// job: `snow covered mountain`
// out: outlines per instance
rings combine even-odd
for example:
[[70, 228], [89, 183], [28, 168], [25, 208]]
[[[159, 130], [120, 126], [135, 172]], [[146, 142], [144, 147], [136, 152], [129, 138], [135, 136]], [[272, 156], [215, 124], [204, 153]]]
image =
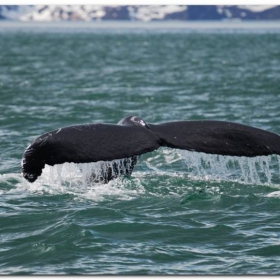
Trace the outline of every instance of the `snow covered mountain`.
[[209, 5], [200, 5], [182, 6], [177, 5], [159, 6], [107, 6], [85, 5], [40, 5], [30, 6], [26, 5], [22, 6], [0, 5], [0, 20], [31, 21], [82, 21], [105, 20], [126, 20], [143, 21], [166, 20], [216, 20], [233, 19], [256, 20], [280, 20], [280, 6], [274, 5], [247, 5], [233, 6], [225, 5], [221, 6]]

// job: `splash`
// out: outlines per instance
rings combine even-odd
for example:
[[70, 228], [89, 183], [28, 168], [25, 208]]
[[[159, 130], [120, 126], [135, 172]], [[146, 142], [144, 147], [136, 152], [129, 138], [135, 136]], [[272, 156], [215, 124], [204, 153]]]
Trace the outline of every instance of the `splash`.
[[189, 173], [189, 177], [196, 179], [217, 180], [235, 181], [236, 182], [248, 184], [263, 184], [267, 185], [280, 183], [280, 156], [278, 155], [252, 157], [254, 158], [229, 156], [215, 155], [180, 150], [179, 152], [186, 164]]
[[[126, 173], [128, 165], [132, 163], [132, 159], [108, 161], [102, 161], [94, 163], [81, 164], [67, 163], [53, 166], [53, 167], [46, 165], [41, 176], [33, 183], [29, 183], [18, 174], [9, 178], [2, 176], [3, 184], [3, 193], [17, 193], [17, 195], [28, 193], [39, 195], [49, 194], [52, 195], [70, 195], [75, 199], [84, 199], [98, 202], [114, 198], [120, 200], [130, 200], [143, 195], [154, 196], [169, 196], [176, 197], [191, 193], [220, 195], [225, 190], [220, 188], [223, 184], [216, 185], [216, 182], [225, 181], [244, 184], [255, 184], [279, 187], [280, 183], [279, 177], [280, 169], [280, 156], [276, 156], [247, 158], [213, 155], [178, 150], [176, 151], [169, 149], [160, 149], [152, 154], [152, 156], [142, 160], [136, 171], [130, 180], [118, 175]], [[104, 172], [110, 168], [112, 172], [112, 176], [119, 177], [107, 184], [103, 184]], [[279, 192], [272, 195], [279, 197]], [[182, 160], [187, 164], [182, 166]], [[234, 184], [234, 189], [239, 185]], [[228, 188], [225, 192], [229, 192]]]
[[75, 200], [85, 199], [97, 202], [109, 199], [113, 197], [122, 200], [129, 200], [143, 192], [143, 188], [130, 187], [131, 181], [120, 177], [104, 185], [104, 173], [109, 169], [111, 169], [112, 175], [116, 177], [120, 174], [124, 174], [127, 170], [128, 166], [133, 163], [133, 159], [119, 159], [121, 160], [105, 161], [101, 161], [93, 163], [85, 163], [81, 164], [69, 163], [60, 164], [53, 166], [46, 165], [41, 176], [33, 183], [30, 183], [22, 179], [18, 185], [18, 190], [22, 190], [41, 195], [47, 194], [54, 195], [67, 194], [73, 196]]
[[43, 171], [42, 178], [46, 183], [51, 184], [55, 183], [62, 184], [67, 181], [69, 184], [73, 183], [77, 183], [83, 185], [83, 186], [90, 185], [94, 183], [108, 183], [108, 172], [112, 178], [116, 178], [120, 175], [127, 174], [129, 170], [130, 166], [134, 164], [133, 159], [127, 158], [129, 159], [124, 159], [109, 161], [101, 161], [90, 163], [78, 163], [80, 164], [70, 163], [58, 164], [54, 166], [48, 166], [47, 164]]

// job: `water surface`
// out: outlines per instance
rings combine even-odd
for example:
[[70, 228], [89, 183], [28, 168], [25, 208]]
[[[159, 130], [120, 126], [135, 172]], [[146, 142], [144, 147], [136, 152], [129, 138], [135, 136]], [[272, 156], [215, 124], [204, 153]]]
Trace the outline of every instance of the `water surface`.
[[[56, 178], [60, 169], [47, 167], [40, 179], [33, 184], [27, 183], [21, 176], [19, 167], [23, 151], [34, 138], [47, 131], [70, 125], [97, 122], [116, 123], [126, 115], [136, 115], [151, 123], [179, 120], [207, 119], [233, 121], [280, 133], [279, 75], [280, 71], [280, 35], [278, 27], [232, 28], [145, 28], [137, 26], [128, 28], [90, 28], [86, 25], [72, 28], [57, 24], [52, 28], [48, 25], [27, 24], [0, 23], [0, 133], [1, 137], [0, 192], [0, 274], [158, 274], [279, 274], [280, 250], [280, 197], [279, 158], [261, 159], [240, 169], [231, 167], [231, 159], [210, 159], [204, 155], [195, 155], [170, 149], [160, 149], [142, 156], [131, 178], [122, 178], [105, 185], [84, 184], [78, 171], [74, 173], [65, 165], [62, 182]], [[212, 160], [212, 168], [203, 166], [203, 160]], [[250, 166], [260, 173], [250, 173]], [[265, 169], [258, 169], [262, 161]]]

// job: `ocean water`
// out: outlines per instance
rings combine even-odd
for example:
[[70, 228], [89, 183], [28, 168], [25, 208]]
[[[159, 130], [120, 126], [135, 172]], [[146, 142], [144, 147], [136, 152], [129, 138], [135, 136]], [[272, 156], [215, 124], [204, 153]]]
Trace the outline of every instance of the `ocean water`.
[[116, 123], [126, 115], [137, 115], [149, 123], [203, 119], [233, 121], [280, 133], [280, 24], [276, 22], [272, 27], [263, 23], [253, 24], [239, 23], [232, 29], [229, 23], [193, 25], [159, 26], [130, 24], [125, 28], [118, 23], [102, 28], [102, 24], [40, 24], [1, 23], [0, 28], [0, 224], [0, 274], [67, 274], [132, 275], [208, 275], [221, 274], [225, 275], [280, 274], [280, 157], [275, 156], [252, 159], [214, 156], [164, 148], [141, 156], [131, 177], [117, 179], [105, 185], [89, 183], [83, 179], [87, 168], [98, 168], [98, 164], [79, 165], [69, 164], [45, 168], [41, 177], [32, 184], [23, 179], [20, 172], [20, 163], [23, 152], [31, 141], [45, 132], [69, 125], [95, 122]]

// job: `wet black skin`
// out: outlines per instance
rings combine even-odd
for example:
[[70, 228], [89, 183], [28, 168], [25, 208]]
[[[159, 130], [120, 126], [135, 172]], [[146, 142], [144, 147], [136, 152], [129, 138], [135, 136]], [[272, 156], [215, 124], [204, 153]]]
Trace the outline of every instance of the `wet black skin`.
[[[109, 124], [95, 124], [77, 125], [63, 128], [46, 133], [40, 136], [31, 143], [24, 152], [21, 166], [23, 177], [30, 182], [34, 182], [41, 174], [45, 164], [52, 166], [56, 164], [61, 164], [66, 162], [85, 163], [122, 159], [122, 168], [119, 168], [117, 163], [114, 163], [112, 168], [104, 170], [100, 180], [105, 183], [121, 175], [130, 175], [134, 168], [140, 155], [157, 149], [160, 147], [167, 147], [211, 154], [245, 157], [267, 156], [274, 154], [280, 155], [280, 135], [264, 130], [236, 123], [221, 121], [179, 121], [157, 124], [148, 124], [141, 118], [134, 116], [129, 116], [122, 119], [117, 125]], [[92, 180], [98, 180], [93, 173]]]

